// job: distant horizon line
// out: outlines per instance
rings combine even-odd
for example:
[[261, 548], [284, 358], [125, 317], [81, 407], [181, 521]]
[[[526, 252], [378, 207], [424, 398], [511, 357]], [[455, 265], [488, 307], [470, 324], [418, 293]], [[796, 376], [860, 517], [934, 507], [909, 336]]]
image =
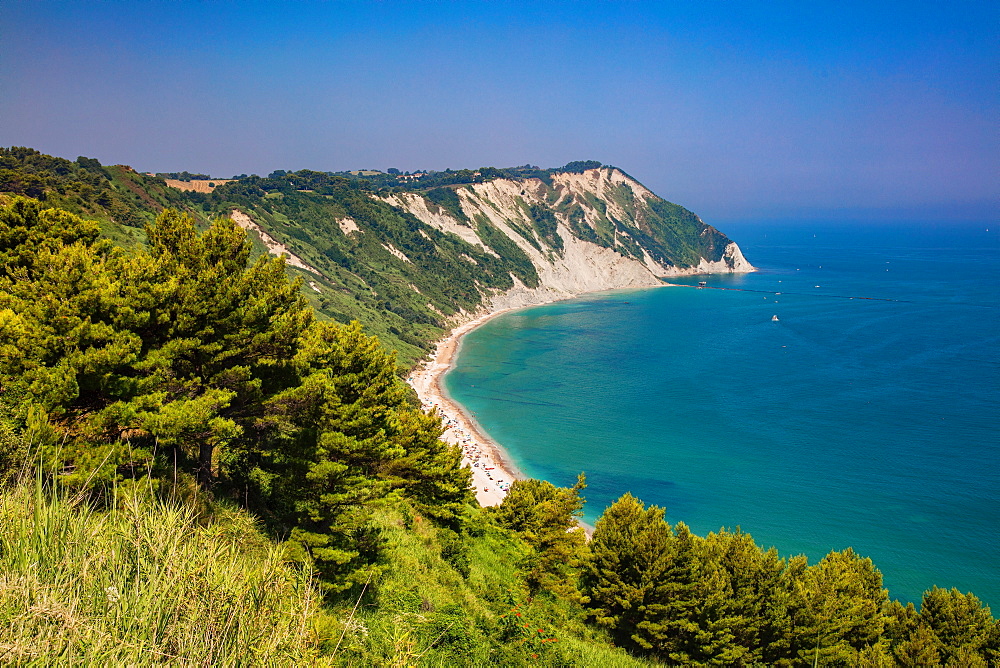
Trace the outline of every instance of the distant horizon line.
[[[659, 197], [678, 204], [691, 211], [713, 226], [750, 224], [847, 223], [865, 223], [882, 225], [933, 224], [962, 225], [986, 225], [1000, 229], [1000, 200], [992, 201], [945, 202], [875, 206], [844, 206], [835, 208], [820, 206], [809, 208], [793, 205], [783, 207], [751, 206], [740, 212], [719, 214], [711, 213], [711, 204], [683, 201], [650, 189]], [[599, 167], [617, 169], [645, 186], [646, 181], [619, 166], [595, 160], [574, 160], [560, 166], [543, 168], [528, 162], [524, 164], [504, 167], [484, 166], [473, 168], [464, 167], [457, 169], [404, 171], [400, 169], [400, 174], [426, 173], [431, 174], [488, 169], [534, 169], [542, 171], [557, 171], [574, 164], [599, 163]], [[322, 170], [304, 167], [294, 170], [273, 169], [268, 174], [279, 172], [291, 173], [304, 170], [335, 174], [366, 172], [377, 172], [381, 174], [392, 174], [387, 170], [400, 168]], [[206, 176], [203, 172], [193, 172], [189, 170], [157, 171], [128, 166], [141, 174], [186, 174]], [[96, 159], [103, 165], [126, 164], [81, 156], [74, 158], [47, 153], [41, 149], [21, 145], [43, 154], [75, 161], [80, 157]], [[249, 174], [229, 176], [207, 176], [207, 180], [231, 180], [253, 176], [268, 179], [267, 175]]]
[[839, 214], [835, 212], [817, 210], [810, 213], [749, 216], [719, 217], [706, 222], [714, 227], [728, 226], [797, 225], [804, 224], [827, 225], [852, 224], [865, 224], [882, 227], [889, 226], [926, 226], [974, 227], [985, 226], [986, 231], [1000, 233], [1000, 218], [996, 217], [959, 216], [949, 217], [941, 215], [933, 216], [915, 216], [899, 213], [857, 210], [847, 213]]

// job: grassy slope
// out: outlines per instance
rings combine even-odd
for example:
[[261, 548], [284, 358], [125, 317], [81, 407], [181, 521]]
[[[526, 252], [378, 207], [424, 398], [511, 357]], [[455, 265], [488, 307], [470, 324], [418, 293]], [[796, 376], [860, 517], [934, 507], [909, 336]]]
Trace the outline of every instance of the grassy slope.
[[402, 505], [387, 505], [377, 518], [388, 541], [387, 559], [390, 565], [371, 598], [365, 598], [349, 628], [342, 651], [349, 665], [506, 666], [531, 665], [629, 666], [656, 665], [636, 659], [610, 645], [605, 635], [584, 623], [581, 608], [542, 594], [531, 599], [516, 565], [529, 549], [516, 537], [486, 520], [479, 509], [471, 509], [470, 533], [463, 539], [469, 574], [465, 577], [441, 556], [448, 549], [440, 531]]
[[197, 663], [217, 665], [303, 664], [319, 656], [326, 618], [308, 575], [285, 566], [279, 548], [257, 532], [252, 518], [239, 510], [221, 510], [212, 521], [201, 521], [189, 506], [173, 503], [131, 501], [101, 513], [69, 498], [54, 498], [29, 482], [4, 491], [0, 496], [0, 663], [26, 665], [117, 665]]
[[339, 602], [324, 604], [306, 572], [285, 563], [280, 547], [258, 531], [254, 519], [243, 511], [224, 507], [198, 512], [192, 504], [131, 498], [100, 512], [74, 499], [50, 494], [31, 479], [0, 492], [0, 650], [0, 663], [24, 665], [145, 665], [149, 664], [417, 666], [540, 665], [625, 666], [646, 665], [611, 647], [601, 635], [583, 623], [578, 609], [542, 596], [529, 601], [516, 565], [526, 546], [473, 511], [474, 534], [463, 539], [468, 561], [467, 578], [442, 558], [442, 532], [401, 502], [386, 500], [376, 519], [388, 541], [381, 577]]

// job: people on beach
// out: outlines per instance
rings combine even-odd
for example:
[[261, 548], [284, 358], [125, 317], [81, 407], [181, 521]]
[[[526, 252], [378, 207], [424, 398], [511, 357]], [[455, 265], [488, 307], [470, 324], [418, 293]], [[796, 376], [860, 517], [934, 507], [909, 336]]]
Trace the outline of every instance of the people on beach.
[[446, 430], [441, 439], [460, 445], [464, 464], [469, 466], [473, 476], [473, 486], [480, 505], [499, 505], [510, 488], [513, 475], [503, 467], [493, 444], [479, 434], [460, 412], [459, 408], [444, 399], [439, 383], [442, 376], [450, 367], [452, 359], [457, 350], [459, 341], [463, 335], [491, 317], [504, 311], [500, 310], [483, 315], [454, 329], [448, 337], [440, 341], [432, 358], [421, 363], [408, 375], [407, 380], [420, 397], [424, 411], [437, 411]]
[[[428, 412], [436, 411], [441, 418], [445, 431], [445, 439], [461, 446], [463, 456], [462, 463], [468, 466], [473, 470], [474, 478], [484, 476], [487, 481], [476, 481], [476, 488], [482, 487], [484, 492], [496, 491], [501, 500], [510, 489], [510, 482], [500, 478], [494, 478], [492, 472], [497, 470], [496, 465], [474, 436], [464, 429], [458, 419], [446, 413], [438, 403], [429, 401], [422, 401], [422, 409]], [[412, 375], [406, 379], [412, 386], [415, 380]]]

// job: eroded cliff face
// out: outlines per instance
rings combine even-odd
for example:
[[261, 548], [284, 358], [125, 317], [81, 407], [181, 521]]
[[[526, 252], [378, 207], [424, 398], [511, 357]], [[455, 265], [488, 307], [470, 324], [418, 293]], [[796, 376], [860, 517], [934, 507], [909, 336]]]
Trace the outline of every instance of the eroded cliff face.
[[619, 169], [604, 167], [577, 173], [555, 173], [549, 183], [538, 179], [513, 180], [499, 179], [455, 188], [461, 210], [450, 210], [437, 205], [418, 193], [403, 193], [382, 198], [386, 202], [416, 216], [423, 223], [455, 235], [495, 256], [505, 253], [496, 236], [498, 232], [530, 260], [538, 276], [538, 286], [529, 286], [515, 278], [513, 289], [493, 292], [484, 302], [488, 311], [544, 303], [595, 291], [659, 286], [666, 277], [708, 273], [735, 273], [755, 271], [736, 244], [686, 210], [661, 199]]
[[484, 168], [400, 176], [373, 171], [335, 174], [304, 169], [221, 181], [171, 182], [121, 166], [105, 167], [92, 158], [71, 162], [18, 147], [0, 151], [16, 173], [31, 174], [60, 191], [67, 184], [77, 184], [80, 197], [59, 200], [75, 213], [100, 217], [103, 231], [129, 246], [137, 243], [142, 231], [133, 226], [172, 206], [185, 210], [205, 226], [216, 216], [228, 216], [247, 231], [254, 254], [285, 256], [289, 272], [298, 275], [302, 296], [311, 303], [319, 317], [342, 322], [358, 321], [408, 364], [424, 356], [444, 331], [469, 318], [504, 308], [543, 303], [592, 291], [661, 285], [661, 278], [690, 273], [752, 271], [735, 244], [688, 210], [659, 198], [622, 171], [591, 161], [574, 161], [553, 170], [536, 167]]
[[284, 257], [286, 262], [290, 266], [302, 269], [315, 274], [320, 274], [317, 270], [306, 263], [285, 246], [276, 240], [256, 223], [251, 217], [238, 209], [233, 209], [230, 213], [230, 218], [239, 226], [245, 230], [256, 233], [262, 243], [267, 249], [269, 253], [277, 257]]

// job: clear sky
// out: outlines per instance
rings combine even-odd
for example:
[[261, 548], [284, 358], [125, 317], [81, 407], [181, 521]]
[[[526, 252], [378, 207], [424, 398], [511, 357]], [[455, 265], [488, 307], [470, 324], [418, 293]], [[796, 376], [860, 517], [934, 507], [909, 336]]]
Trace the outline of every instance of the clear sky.
[[45, 0], [3, 0], [0, 4], [0, 146], [22, 145], [70, 159], [82, 155], [147, 171], [193, 171], [220, 177], [306, 168], [327, 171], [362, 168], [414, 170], [533, 164], [547, 167], [590, 158], [623, 168], [665, 198], [687, 206], [709, 222], [760, 219], [832, 218], [998, 220], [1000, 207], [1000, 1], [834, 2], [432, 2], [52, 2]]

